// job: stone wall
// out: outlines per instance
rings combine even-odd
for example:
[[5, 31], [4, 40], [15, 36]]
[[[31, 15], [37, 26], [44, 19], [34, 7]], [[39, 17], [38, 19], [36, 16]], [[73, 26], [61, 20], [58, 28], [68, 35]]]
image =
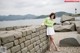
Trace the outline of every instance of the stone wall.
[[48, 39], [46, 35], [46, 27], [44, 26], [29, 26], [31, 27], [26, 27], [13, 30], [7, 31], [0, 31], [0, 46], [8, 47], [7, 48], [7, 53], [45, 53], [46, 49], [47, 51], [48, 45]]
[[8, 31], [17, 29], [21, 28], [30, 27], [28, 26], [12, 26], [8, 27], [0, 27], [0, 31]]

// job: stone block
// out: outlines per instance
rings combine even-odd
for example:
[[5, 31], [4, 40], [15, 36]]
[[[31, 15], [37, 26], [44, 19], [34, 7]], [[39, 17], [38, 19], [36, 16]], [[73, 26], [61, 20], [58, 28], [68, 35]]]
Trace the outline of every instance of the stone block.
[[25, 42], [25, 37], [21, 37], [23, 38], [19, 39], [19, 43]]
[[2, 39], [2, 44], [8, 43], [9, 42], [14, 41], [15, 37], [14, 39], [14, 34], [10, 33], [6, 33], [1, 35], [0, 36], [1, 41]]
[[36, 47], [34, 48], [36, 52], [40, 49], [39, 45], [36, 45], [38, 46], [34, 46]]
[[28, 51], [27, 47], [24, 48], [20, 51], [23, 53], [27, 53]]
[[6, 46], [8, 50], [9, 48], [13, 47], [13, 42], [8, 43], [4, 44], [5, 48]]
[[37, 42], [35, 42], [33, 43], [34, 47], [37, 46]]
[[39, 45], [40, 44], [40, 40], [36, 41], [36, 44]]
[[11, 50], [9, 49], [8, 48], [7, 53], [11, 53]]
[[32, 35], [31, 34], [26, 36], [26, 40], [30, 40]]
[[0, 31], [5, 31], [7, 29], [5, 28], [0, 28]]
[[65, 15], [64, 14], [61, 18], [61, 21], [62, 23], [66, 21], [75, 21], [75, 18], [71, 16]]
[[30, 45], [31, 43], [30, 39], [29, 41], [28, 39], [26, 42], [25, 40], [25, 45], [26, 47]]
[[35, 38], [32, 38], [31, 40], [31, 44], [32, 44], [36, 41]]
[[11, 52], [14, 53], [18, 52], [20, 49], [20, 45], [16, 45], [18, 46], [15, 46], [11, 48]]
[[7, 31], [12, 30], [13, 30], [13, 27], [6, 27], [6, 29]]
[[25, 47], [23, 42], [22, 44], [21, 42], [20, 47], [21, 45], [21, 49]]
[[26, 35], [27, 30], [26, 32], [25, 28], [19, 28], [21, 29], [16, 29], [16, 31], [18, 31], [22, 32], [22, 36], [26, 36], [27, 34]]
[[15, 52], [17, 53], [21, 53], [21, 51], [17, 51], [19, 52]]
[[37, 53], [41, 53], [41, 52], [40, 48], [37, 52]]
[[30, 49], [30, 53], [35, 53], [34, 47], [31, 51]]
[[32, 44], [28, 46], [28, 49], [31, 50], [34, 48], [33, 44]]
[[18, 45], [19, 44], [19, 40], [14, 40], [14, 45]]
[[32, 37], [33, 39], [36, 35], [37, 37], [36, 33], [32, 33]]

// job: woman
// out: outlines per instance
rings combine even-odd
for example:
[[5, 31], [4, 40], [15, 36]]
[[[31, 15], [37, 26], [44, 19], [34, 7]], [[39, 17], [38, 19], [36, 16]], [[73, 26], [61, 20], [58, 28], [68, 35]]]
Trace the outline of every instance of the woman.
[[55, 48], [56, 51], [58, 51], [58, 50], [55, 44], [54, 43], [53, 35], [55, 34], [54, 27], [54, 25], [55, 13], [51, 13], [48, 18], [45, 18], [44, 23], [44, 24], [47, 28], [47, 34], [49, 38], [50, 42], [49, 49], [50, 52], [51, 50], [51, 44], [53, 44]]

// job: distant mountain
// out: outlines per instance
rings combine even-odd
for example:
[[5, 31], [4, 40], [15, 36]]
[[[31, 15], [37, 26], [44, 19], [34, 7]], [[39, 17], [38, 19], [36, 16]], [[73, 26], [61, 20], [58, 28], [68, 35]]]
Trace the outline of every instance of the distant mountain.
[[[56, 17], [60, 17], [65, 14], [66, 15], [72, 15], [72, 13], [69, 13], [61, 11], [62, 12], [58, 12], [54, 13], [56, 14]], [[49, 16], [47, 15], [41, 15], [35, 18], [39, 18], [37, 19], [41, 18], [44, 18]]]
[[56, 16], [59, 17], [60, 17], [65, 14], [66, 15], [72, 15], [72, 13], [69, 13], [61, 11], [62, 12], [56, 12]]
[[[37, 16], [30, 14], [26, 14], [28, 15], [12, 15], [4, 16], [0, 16], [0, 21], [2, 21], [7, 20], [5, 21], [10, 20], [16, 20], [29, 19], [38, 19], [48, 17], [48, 15], [43, 15]], [[56, 16], [59, 17], [60, 17], [64, 14], [68, 15], [72, 15], [73, 14], [69, 13], [61, 11], [62, 12], [56, 12]]]
[[45, 18], [49, 16], [47, 15], [41, 15], [37, 17], [36, 18], [36, 19], [43, 18]]
[[10, 20], [16, 20], [29, 19], [33, 19], [37, 16], [34, 15], [29, 14], [25, 15], [12, 15], [4, 16], [0, 16], [0, 21], [2, 21], [7, 20], [5, 21]]

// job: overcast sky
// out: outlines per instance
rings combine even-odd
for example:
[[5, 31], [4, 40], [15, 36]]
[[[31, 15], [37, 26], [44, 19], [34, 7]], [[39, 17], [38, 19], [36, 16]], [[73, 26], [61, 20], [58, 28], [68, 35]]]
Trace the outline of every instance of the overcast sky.
[[75, 12], [74, 9], [77, 8], [78, 13], [80, 13], [80, 9], [79, 5], [80, 7], [80, 2], [64, 2], [64, 0], [0, 0], [0, 15], [11, 15], [9, 14], [14, 15], [24, 15], [29, 14], [40, 15], [45, 14], [43, 15], [50, 14], [52, 12], [65, 11], [65, 12], [74, 13]]

